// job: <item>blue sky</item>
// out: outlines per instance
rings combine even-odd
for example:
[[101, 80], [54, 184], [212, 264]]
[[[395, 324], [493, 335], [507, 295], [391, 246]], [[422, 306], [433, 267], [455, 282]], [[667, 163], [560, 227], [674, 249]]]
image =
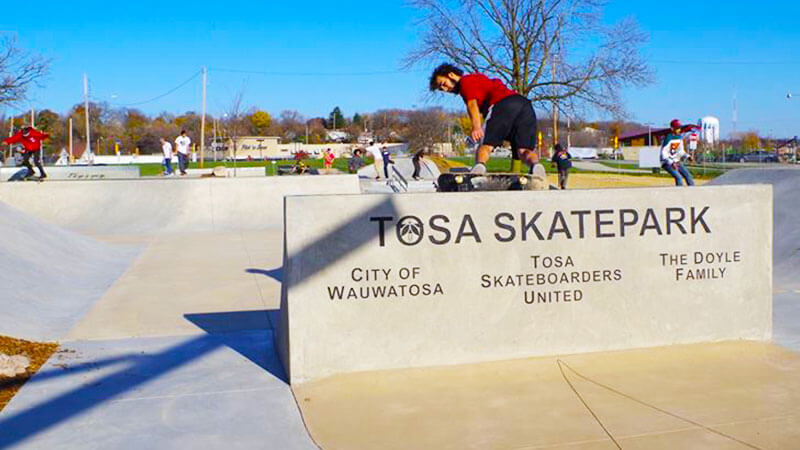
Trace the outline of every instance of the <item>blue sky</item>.
[[[21, 45], [53, 59], [51, 73], [42, 88], [34, 89], [30, 106], [64, 112], [82, 99], [82, 73], [89, 73], [93, 99], [123, 106], [151, 99], [186, 81], [204, 65], [209, 67], [208, 107], [211, 114], [224, 112], [237, 92], [243, 91], [245, 103], [276, 114], [290, 108], [308, 117], [326, 115], [337, 104], [348, 115], [390, 107], [410, 108], [436, 104], [451, 108], [463, 107], [456, 98], [425, 99], [426, 71], [399, 72], [400, 59], [414, 46], [418, 36], [413, 23], [417, 13], [401, 1], [344, 1], [262, 2], [231, 0], [223, 2], [101, 2], [90, 0], [79, 2], [48, 2], [31, 23], [20, 23], [19, 14], [0, 17], [0, 30], [15, 32]], [[605, 20], [609, 23], [633, 15], [651, 38], [642, 51], [656, 71], [656, 83], [646, 88], [625, 90], [626, 104], [633, 120], [663, 124], [674, 118], [692, 122], [707, 114], [721, 118], [724, 135], [731, 130], [732, 96], [737, 92], [740, 130], [755, 129], [766, 135], [787, 136], [800, 134], [800, 79], [795, 75], [800, 67], [800, 2], [773, 0], [762, 5], [741, 1], [713, 1], [684, 3], [611, 1], [607, 4]], [[146, 113], [200, 111], [200, 77], [160, 100], [136, 106]], [[269, 72], [273, 75], [233, 73], [219, 69]], [[280, 73], [323, 73], [319, 76], [287, 76]], [[787, 101], [786, 92], [796, 91], [796, 99]]]

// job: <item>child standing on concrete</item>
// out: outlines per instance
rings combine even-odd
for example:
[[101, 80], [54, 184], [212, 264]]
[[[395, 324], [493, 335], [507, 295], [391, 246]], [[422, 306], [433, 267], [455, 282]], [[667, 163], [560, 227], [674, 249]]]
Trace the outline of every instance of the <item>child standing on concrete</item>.
[[174, 173], [171, 162], [172, 158], [172, 145], [168, 141], [163, 138], [160, 138], [161, 145], [162, 147], [163, 159], [162, 163], [164, 167], [164, 176], [174, 176]]

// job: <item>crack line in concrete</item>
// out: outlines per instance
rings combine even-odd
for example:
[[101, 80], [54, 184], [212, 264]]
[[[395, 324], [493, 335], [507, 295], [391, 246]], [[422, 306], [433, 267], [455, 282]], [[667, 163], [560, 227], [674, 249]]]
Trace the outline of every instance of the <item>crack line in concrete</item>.
[[559, 359], [557, 362], [560, 371], [563, 378], [573, 392], [578, 398], [584, 406], [619, 450], [622, 450], [622, 447], [592, 409], [573, 385], [566, 375], [563, 368], [564, 366], [569, 367]]
[[645, 402], [585, 376], [578, 372], [562, 360], [558, 359], [557, 363], [565, 380], [590, 412], [600, 424], [609, 436], [613, 440], [620, 450], [622, 449], [617, 442], [606, 429], [570, 382], [563, 371], [563, 366], [580, 378], [599, 387], [630, 400], [674, 418], [691, 424], [707, 431], [736, 442], [753, 449], [758, 450], [763, 450], [761, 448], [698, 422], [689, 419]]

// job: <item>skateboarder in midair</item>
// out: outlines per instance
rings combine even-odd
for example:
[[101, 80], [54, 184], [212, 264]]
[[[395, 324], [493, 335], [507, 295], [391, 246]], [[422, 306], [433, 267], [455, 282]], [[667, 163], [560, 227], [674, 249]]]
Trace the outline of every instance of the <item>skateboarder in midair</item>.
[[27, 170], [26, 178], [32, 177], [35, 173], [29, 159], [33, 156], [34, 162], [40, 173], [40, 178], [43, 179], [47, 177], [41, 159], [42, 142], [49, 138], [49, 134], [41, 132], [29, 126], [22, 129], [11, 137], [4, 139], [5, 143], [10, 145], [15, 144], [22, 144], [23, 148], [23, 160], [22, 164]]
[[510, 142], [514, 156], [518, 156], [532, 169], [539, 161], [539, 157], [535, 151], [537, 129], [536, 116], [530, 100], [505, 86], [499, 79], [492, 79], [480, 73], [466, 74], [460, 68], [448, 63], [436, 67], [429, 80], [429, 90], [440, 91], [460, 95], [465, 102], [472, 126], [471, 138], [480, 145], [476, 152], [476, 163], [471, 172], [481, 174], [486, 173], [486, 164], [494, 147], [501, 146], [505, 140]]

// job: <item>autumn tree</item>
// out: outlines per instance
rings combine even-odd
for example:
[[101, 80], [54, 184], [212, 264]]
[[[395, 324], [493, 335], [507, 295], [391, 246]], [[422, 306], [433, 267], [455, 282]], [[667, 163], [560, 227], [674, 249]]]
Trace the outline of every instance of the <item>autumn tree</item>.
[[272, 119], [269, 113], [259, 110], [252, 113], [248, 116], [248, 120], [250, 124], [250, 130], [253, 135], [259, 136], [263, 136], [268, 134], [272, 124]]
[[761, 146], [761, 141], [759, 137], [757, 132], [752, 131], [742, 134], [742, 144], [745, 150], [751, 151], [758, 150]]
[[411, 4], [419, 8], [423, 15], [419, 23], [423, 37], [417, 49], [408, 54], [405, 61], [405, 67], [449, 61], [469, 72], [480, 72], [499, 78], [540, 107], [556, 105], [559, 110], [571, 113], [587, 108], [605, 111], [617, 116], [624, 114], [621, 94], [624, 87], [646, 85], [652, 80], [651, 70], [640, 54], [640, 49], [646, 38], [633, 19], [625, 19], [610, 26], [602, 24], [602, 12], [605, 3], [601, 0], [412, 0]]

